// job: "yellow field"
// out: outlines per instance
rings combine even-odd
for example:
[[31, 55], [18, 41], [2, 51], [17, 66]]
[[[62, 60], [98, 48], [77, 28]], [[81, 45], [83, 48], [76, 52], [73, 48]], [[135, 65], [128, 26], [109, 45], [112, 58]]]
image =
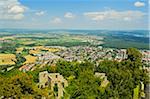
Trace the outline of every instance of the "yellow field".
[[26, 61], [23, 63], [26, 64], [35, 63], [37, 58], [38, 57], [30, 56], [32, 55], [29, 55], [25, 56]]
[[41, 49], [45, 47], [43, 46], [35, 46], [34, 48], [37, 49]]
[[[34, 48], [33, 46], [34, 50], [30, 50], [29, 53], [32, 54], [37, 54], [41, 53], [42, 50], [45, 50], [51, 52], [56, 52], [61, 50], [57, 48], [49, 48], [42, 46], [34, 46]], [[22, 47], [15, 49], [17, 50], [16, 53], [21, 53], [22, 52], [24, 48]]]
[[30, 50], [29, 53], [32, 54], [39, 54], [40, 52], [40, 50]]
[[54, 48], [48, 48], [48, 51], [51, 52], [55, 52], [60, 51], [60, 49]]
[[21, 53], [22, 52], [24, 48], [22, 47], [16, 49], [16, 53]]
[[7, 39], [15, 39], [15, 37], [9, 36], [5, 37], [2, 38], [4, 39], [6, 40]]
[[16, 58], [17, 57], [13, 54], [0, 54], [0, 65], [14, 65], [15, 63], [16, 60], [17, 62]]
[[61, 50], [57, 48], [49, 48], [42, 46], [36, 46], [35, 45], [34, 50], [30, 50], [29, 53], [32, 54], [38, 54], [42, 51], [40, 50], [46, 50], [50, 52], [54, 52], [59, 51]]
[[49, 48], [42, 46], [37, 46], [33, 48], [36, 48], [34, 49], [41, 50], [46, 50], [50, 52], [55, 52], [61, 50], [57, 48]]

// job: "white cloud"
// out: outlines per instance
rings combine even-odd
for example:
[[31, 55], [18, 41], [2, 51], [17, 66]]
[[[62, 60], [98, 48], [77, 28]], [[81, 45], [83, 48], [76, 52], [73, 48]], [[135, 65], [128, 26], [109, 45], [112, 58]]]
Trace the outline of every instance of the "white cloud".
[[92, 20], [103, 20], [105, 17], [105, 12], [88, 12], [83, 14], [88, 17]]
[[45, 14], [45, 11], [40, 11], [35, 13], [37, 16], [41, 16]]
[[23, 14], [18, 14], [16, 15], [15, 15], [13, 19], [17, 20], [21, 20], [24, 16]]
[[13, 5], [15, 6], [10, 7], [8, 11], [10, 13], [19, 14], [17, 13], [22, 13], [26, 10], [22, 7], [17, 5]]
[[75, 17], [75, 15], [74, 15], [70, 12], [66, 12], [68, 13], [65, 13], [64, 17], [66, 18], [70, 18], [71, 19]]
[[124, 21], [131, 21], [131, 18], [130, 17], [126, 17], [125, 16]]
[[127, 11], [123, 11], [109, 10], [105, 10], [107, 11], [95, 12], [88, 12], [84, 13], [84, 17], [85, 16], [91, 19], [92, 20], [98, 21], [107, 20], [127, 20], [125, 21], [130, 20], [134, 20], [142, 18], [142, 17], [146, 14], [140, 11], [133, 11], [131, 10]]
[[28, 8], [26, 7], [21, 4], [20, 3], [18, 0], [0, 0], [0, 20], [19, 20], [23, 18], [24, 16], [25, 10]]
[[62, 22], [61, 18], [57, 17], [55, 17], [51, 22], [54, 24], [61, 24]]
[[134, 6], [138, 7], [142, 7], [146, 5], [144, 4], [146, 3], [138, 1], [134, 3]]

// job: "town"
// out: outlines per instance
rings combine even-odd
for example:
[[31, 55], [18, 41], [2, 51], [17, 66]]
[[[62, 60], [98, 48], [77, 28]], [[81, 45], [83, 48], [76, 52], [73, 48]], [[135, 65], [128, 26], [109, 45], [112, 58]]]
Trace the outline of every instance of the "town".
[[[56, 49], [57, 47], [57, 50], [53, 52], [50, 51], [46, 52], [41, 52], [34, 54], [30, 54], [37, 58], [36, 60], [32, 62], [32, 61], [26, 64], [27, 66], [20, 67], [20, 71], [21, 69], [22, 71], [23, 67], [25, 68], [23, 69], [27, 71], [30, 70], [36, 66], [36, 64], [41, 64], [41, 66], [46, 65], [55, 65], [59, 59], [62, 59], [68, 61], [75, 61], [82, 62], [86, 60], [88, 60], [97, 63], [105, 59], [112, 60], [120, 61], [126, 59], [127, 57], [126, 53], [126, 49], [120, 49], [106, 48], [102, 48], [101, 46], [97, 48], [95, 47], [90, 47], [88, 46], [84, 47], [80, 46], [68, 48], [59, 46], [54, 46], [49, 47], [45, 47], [47, 48], [51, 48], [51, 49], [55, 48]], [[141, 52], [143, 56], [142, 60], [144, 63], [146, 67], [150, 65], [150, 55], [149, 57], [150, 51], [148, 50], [141, 50]], [[37, 49], [33, 47], [33, 48], [36, 52]], [[31, 47], [30, 49], [32, 49]]]

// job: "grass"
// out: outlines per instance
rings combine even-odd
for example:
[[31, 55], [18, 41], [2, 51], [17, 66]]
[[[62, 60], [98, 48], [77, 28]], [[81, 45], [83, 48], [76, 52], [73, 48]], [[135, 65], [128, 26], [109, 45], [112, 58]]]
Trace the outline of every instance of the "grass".
[[13, 54], [0, 54], [0, 65], [14, 65], [15, 63], [16, 60], [17, 62], [16, 58], [17, 57]]

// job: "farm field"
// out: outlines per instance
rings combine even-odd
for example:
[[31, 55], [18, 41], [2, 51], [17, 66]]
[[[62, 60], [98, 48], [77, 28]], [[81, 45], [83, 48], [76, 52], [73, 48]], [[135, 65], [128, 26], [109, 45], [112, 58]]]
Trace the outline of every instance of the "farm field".
[[0, 54], [0, 65], [14, 65], [17, 60], [16, 61], [16, 56], [13, 54]]
[[37, 62], [36, 61], [37, 57], [29, 55], [25, 56], [26, 61], [22, 64], [28, 64]]

